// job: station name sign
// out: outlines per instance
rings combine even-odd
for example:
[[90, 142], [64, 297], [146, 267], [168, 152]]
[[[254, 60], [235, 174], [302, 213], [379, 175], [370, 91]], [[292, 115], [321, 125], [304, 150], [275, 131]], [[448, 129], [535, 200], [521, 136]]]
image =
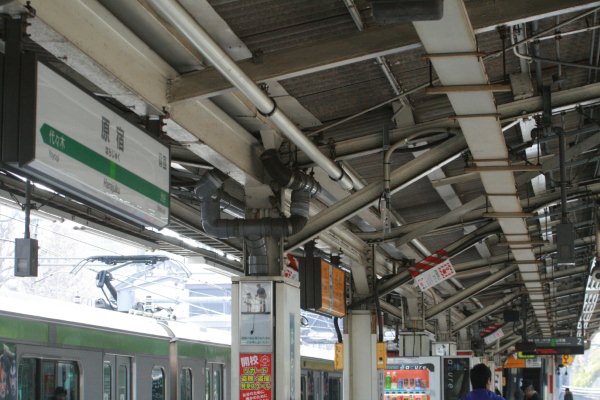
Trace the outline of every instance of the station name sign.
[[45, 65], [37, 62], [35, 129], [33, 159], [20, 162], [20, 168], [50, 185], [98, 206], [105, 210], [138, 224], [160, 228], [168, 225], [170, 197], [170, 162], [169, 149], [135, 125]]
[[584, 354], [584, 341], [582, 337], [566, 337], [562, 338], [552, 338], [548, 339], [544, 338], [535, 338], [526, 343], [517, 343], [516, 350], [522, 352], [523, 355], [557, 355]]

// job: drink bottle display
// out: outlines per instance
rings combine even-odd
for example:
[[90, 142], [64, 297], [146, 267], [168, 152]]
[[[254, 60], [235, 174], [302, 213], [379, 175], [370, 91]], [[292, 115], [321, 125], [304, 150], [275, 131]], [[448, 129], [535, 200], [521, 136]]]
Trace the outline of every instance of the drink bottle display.
[[440, 359], [433, 357], [423, 357], [399, 358], [388, 358], [388, 365], [381, 378], [381, 389], [383, 392], [382, 400], [443, 400], [439, 396], [440, 385]]

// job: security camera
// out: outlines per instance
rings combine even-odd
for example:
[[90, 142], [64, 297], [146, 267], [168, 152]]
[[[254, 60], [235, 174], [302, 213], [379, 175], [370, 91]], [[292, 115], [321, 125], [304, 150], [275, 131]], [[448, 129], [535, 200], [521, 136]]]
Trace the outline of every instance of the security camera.
[[594, 267], [591, 272], [591, 278], [596, 282], [600, 282], [600, 265], [595, 267]]

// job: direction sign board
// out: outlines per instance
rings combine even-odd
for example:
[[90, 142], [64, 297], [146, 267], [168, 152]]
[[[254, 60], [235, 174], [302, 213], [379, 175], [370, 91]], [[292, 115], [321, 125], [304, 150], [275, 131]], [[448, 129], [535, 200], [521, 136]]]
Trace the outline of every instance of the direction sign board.
[[517, 349], [523, 351], [524, 354], [547, 355], [578, 354], [584, 354], [584, 341], [582, 337], [566, 337], [564, 338], [552, 338], [548, 339], [544, 338], [536, 338], [530, 339], [527, 348], [517, 345]]
[[567, 337], [563, 338], [539, 339], [531, 339], [535, 344], [537, 354], [584, 354], [584, 339], [581, 337]]
[[92, 203], [110, 212], [142, 225], [162, 228], [168, 224], [169, 212], [170, 161], [168, 148], [150, 136], [144, 131], [42, 63], [37, 63], [37, 98], [35, 114], [34, 159], [21, 166], [25, 171], [51, 185]]

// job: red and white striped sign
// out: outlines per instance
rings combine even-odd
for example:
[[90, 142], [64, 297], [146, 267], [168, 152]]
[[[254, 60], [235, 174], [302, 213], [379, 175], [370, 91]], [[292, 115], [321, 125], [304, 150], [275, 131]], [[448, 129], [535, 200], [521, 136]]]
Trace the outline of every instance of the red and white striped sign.
[[409, 272], [413, 278], [426, 271], [443, 262], [448, 259], [448, 253], [443, 249], [436, 251], [436, 253], [429, 256], [425, 258], [413, 266], [409, 268]]
[[456, 273], [450, 261], [447, 260], [434, 267], [429, 269], [416, 277], [415, 282], [419, 287], [423, 291], [428, 289], [446, 280], [456, 274]]

